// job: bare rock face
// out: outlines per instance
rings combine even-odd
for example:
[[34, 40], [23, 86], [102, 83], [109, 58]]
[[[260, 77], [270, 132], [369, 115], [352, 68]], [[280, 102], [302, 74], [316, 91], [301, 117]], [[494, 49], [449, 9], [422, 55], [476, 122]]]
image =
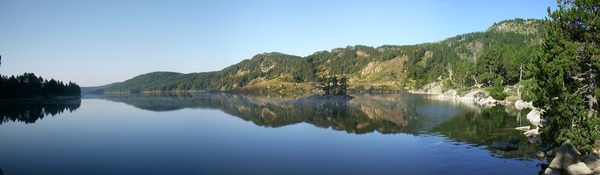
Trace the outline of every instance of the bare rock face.
[[[555, 157], [550, 164], [549, 167], [550, 168], [558, 170], [567, 170], [568, 167], [573, 164], [577, 162], [578, 152], [572, 144], [568, 141], [567, 141], [560, 147]], [[585, 162], [583, 165], [585, 166]]]
[[569, 174], [574, 175], [589, 175], [593, 173], [586, 165], [586, 164], [582, 162], [578, 162], [578, 163], [568, 166], [567, 171]]

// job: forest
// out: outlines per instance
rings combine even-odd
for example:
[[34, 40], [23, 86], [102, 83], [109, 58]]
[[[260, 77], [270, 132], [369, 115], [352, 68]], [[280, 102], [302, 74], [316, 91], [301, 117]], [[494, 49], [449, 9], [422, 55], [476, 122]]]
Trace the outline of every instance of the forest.
[[72, 82], [65, 83], [52, 79], [48, 80], [41, 77], [39, 77], [32, 73], [24, 73], [23, 75], [13, 76], [0, 76], [0, 95], [0, 99], [7, 99], [30, 98], [42, 98], [64, 96], [80, 96], [80, 86]]
[[413, 89], [418, 89], [432, 82], [443, 82], [446, 89], [454, 89], [467, 88], [474, 86], [483, 87], [492, 87], [497, 79], [502, 86], [526, 82], [532, 77], [533, 62], [541, 50], [541, 40], [544, 29], [543, 20], [517, 18], [500, 22], [493, 25], [487, 30], [482, 32], [476, 32], [460, 35], [436, 42], [413, 45], [386, 45], [375, 47], [358, 45], [321, 51], [302, 57], [275, 52], [258, 54], [251, 58], [225, 68], [219, 71], [184, 74], [172, 72], [154, 72], [137, 76], [124, 82], [114, 84], [103, 90], [108, 92], [137, 90], [138, 91], [233, 91], [242, 89], [266, 82], [280, 82], [292, 85], [301, 84], [310, 84], [305, 87], [316, 87], [320, 81], [328, 77], [336, 76], [341, 77], [348, 77], [348, 90], [386, 89], [390, 90]]

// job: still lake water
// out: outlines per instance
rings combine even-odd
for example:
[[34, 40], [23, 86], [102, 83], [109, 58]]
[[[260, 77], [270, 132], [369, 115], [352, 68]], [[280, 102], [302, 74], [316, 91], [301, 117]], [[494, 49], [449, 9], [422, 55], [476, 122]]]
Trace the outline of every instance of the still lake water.
[[[500, 106], [489, 108], [483, 108], [468, 104], [431, 100], [418, 95], [359, 95], [350, 102], [292, 101], [278, 98], [258, 97], [248, 97], [226, 94], [179, 94], [175, 95], [122, 95], [87, 97], [80, 100], [56, 101], [31, 103], [0, 103], [0, 168], [5, 175], [40, 174], [251, 174], [537, 174], [542, 161], [534, 158], [533, 153], [542, 147], [526, 143], [526, 138], [514, 127], [530, 125], [524, 116], [529, 111], [518, 111]], [[506, 142], [509, 135], [521, 137], [518, 151], [500, 151], [489, 147], [495, 141]]]

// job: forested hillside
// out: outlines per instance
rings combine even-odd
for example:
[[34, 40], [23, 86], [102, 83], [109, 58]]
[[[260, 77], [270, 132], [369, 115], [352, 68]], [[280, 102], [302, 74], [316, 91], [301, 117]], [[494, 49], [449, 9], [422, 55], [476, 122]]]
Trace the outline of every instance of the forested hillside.
[[532, 20], [514, 19], [498, 22], [485, 31], [460, 35], [437, 42], [404, 46], [388, 45], [373, 47], [359, 45], [333, 49], [329, 51], [319, 51], [306, 57], [302, 57], [277, 53], [263, 53], [219, 71], [185, 74], [170, 72], [155, 72], [141, 75], [126, 81], [109, 86], [105, 91], [216, 91], [260, 91], [275, 92], [292, 91], [303, 92], [310, 91], [320, 79], [329, 76], [349, 76], [349, 88], [356, 90], [386, 90], [419, 89], [433, 81], [443, 85], [444, 89], [471, 87], [475, 85], [479, 87], [491, 86], [496, 81], [503, 85], [511, 85], [531, 77], [532, 61], [541, 48], [541, 38], [543, 29], [543, 20]]

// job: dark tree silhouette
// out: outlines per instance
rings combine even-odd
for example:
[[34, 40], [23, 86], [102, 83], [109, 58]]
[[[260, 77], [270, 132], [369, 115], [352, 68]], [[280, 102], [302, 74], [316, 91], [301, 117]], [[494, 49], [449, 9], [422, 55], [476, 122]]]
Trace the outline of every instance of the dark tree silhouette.
[[10, 76], [12, 77], [2, 76], [0, 78], [0, 99], [30, 98], [43, 97], [71, 96], [80, 96], [80, 87], [76, 84], [70, 81], [66, 86], [63, 82], [52, 79], [48, 81], [43, 79], [42, 77], [38, 77], [32, 73], [26, 73], [19, 76]]

